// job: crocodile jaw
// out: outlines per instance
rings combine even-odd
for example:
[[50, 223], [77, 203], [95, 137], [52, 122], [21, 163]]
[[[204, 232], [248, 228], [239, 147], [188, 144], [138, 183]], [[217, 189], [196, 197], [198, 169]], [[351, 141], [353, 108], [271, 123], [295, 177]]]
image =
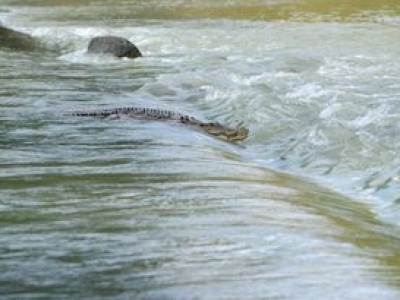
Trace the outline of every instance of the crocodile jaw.
[[241, 141], [247, 138], [249, 134], [249, 130], [247, 128], [243, 127], [239, 127], [235, 129], [225, 128], [217, 123], [218, 124], [207, 124], [209, 125], [205, 127], [207, 133], [221, 139], [231, 142]]

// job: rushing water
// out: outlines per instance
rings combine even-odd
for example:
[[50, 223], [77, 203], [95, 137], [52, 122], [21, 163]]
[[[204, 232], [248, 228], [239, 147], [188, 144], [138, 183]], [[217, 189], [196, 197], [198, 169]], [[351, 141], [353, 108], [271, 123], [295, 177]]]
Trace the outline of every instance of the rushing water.
[[[35, 51], [16, 51], [0, 46], [0, 189], [0, 298], [35, 298], [196, 299], [400, 299], [400, 155], [400, 96], [400, 5], [395, 1], [287, 1], [60, 1], [63, 5], [44, 0], [9, 1], [1, 0], [0, 19], [5, 26], [30, 34], [41, 42], [43, 49]], [[252, 131], [249, 139], [237, 145], [224, 142], [182, 126], [147, 121], [82, 119], [62, 115], [66, 111], [134, 105], [165, 108], [190, 114], [198, 118], [232, 124], [242, 121]], [[87, 55], [85, 51], [90, 38], [104, 33], [130, 38], [144, 54], [142, 58], [129, 60]]]

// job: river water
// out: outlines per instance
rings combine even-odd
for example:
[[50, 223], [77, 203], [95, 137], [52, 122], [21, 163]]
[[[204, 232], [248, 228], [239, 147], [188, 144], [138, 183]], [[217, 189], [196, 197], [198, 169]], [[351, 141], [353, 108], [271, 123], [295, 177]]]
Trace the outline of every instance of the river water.
[[[400, 6], [397, 1], [315, 1], [311, 0], [161, 1], [94, 1], [0, 0], [0, 19], [3, 25], [36, 37], [45, 49], [28, 53], [0, 47], [0, 299], [104, 298], [121, 299], [400, 299], [400, 104], [400, 38]], [[121, 106], [160, 107], [190, 114], [200, 119], [232, 124], [242, 121], [251, 131], [250, 137], [242, 143], [229, 144], [183, 126], [139, 120], [102, 120], [64, 116], [63, 112]], [[145, 56], [135, 60], [86, 55], [86, 47], [91, 37], [105, 34], [123, 36], [135, 43]]]

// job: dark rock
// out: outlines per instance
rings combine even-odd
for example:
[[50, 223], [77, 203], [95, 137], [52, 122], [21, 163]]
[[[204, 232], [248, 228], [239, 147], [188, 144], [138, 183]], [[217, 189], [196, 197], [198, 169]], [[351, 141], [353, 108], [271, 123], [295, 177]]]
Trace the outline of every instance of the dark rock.
[[27, 34], [16, 31], [3, 26], [0, 23], [0, 48], [5, 48], [18, 51], [33, 51], [41, 49], [40, 43], [35, 39]]
[[113, 36], [99, 36], [101, 37], [96, 37], [91, 40], [88, 47], [88, 53], [105, 54], [110, 54], [122, 58], [120, 57], [134, 58], [141, 57], [142, 55], [137, 47], [128, 40], [124, 38]]

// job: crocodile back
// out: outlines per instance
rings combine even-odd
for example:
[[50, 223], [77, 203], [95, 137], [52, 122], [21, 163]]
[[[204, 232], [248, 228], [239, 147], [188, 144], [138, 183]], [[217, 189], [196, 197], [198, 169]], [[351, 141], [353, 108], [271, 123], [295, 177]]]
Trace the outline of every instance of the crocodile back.
[[96, 117], [107, 118], [124, 116], [137, 119], [162, 120], [173, 120], [199, 129], [209, 134], [218, 138], [232, 142], [244, 140], [248, 137], [249, 130], [240, 124], [235, 128], [231, 128], [223, 125], [217, 122], [203, 122], [193, 117], [169, 110], [141, 107], [124, 107], [122, 108], [116, 108], [92, 111], [77, 111], [72, 113], [73, 116], [88, 117]]

